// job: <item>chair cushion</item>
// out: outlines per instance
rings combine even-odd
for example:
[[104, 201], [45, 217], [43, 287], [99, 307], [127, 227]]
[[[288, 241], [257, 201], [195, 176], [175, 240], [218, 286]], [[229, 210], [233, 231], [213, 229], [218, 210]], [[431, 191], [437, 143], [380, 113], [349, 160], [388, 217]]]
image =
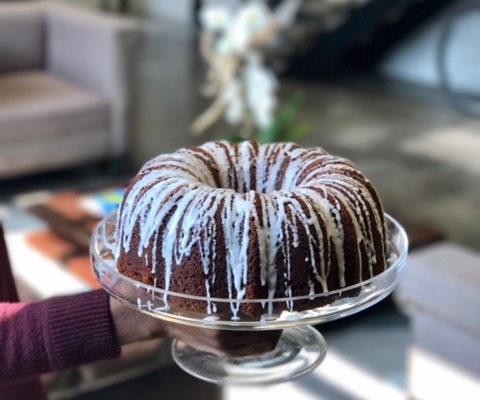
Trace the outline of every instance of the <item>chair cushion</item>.
[[56, 136], [71, 133], [80, 133], [90, 129], [102, 128], [107, 129], [109, 120], [108, 102], [92, 92], [41, 71], [28, 72], [0, 75], [0, 145], [14, 141], [23, 141], [34, 138], [52, 139]]
[[45, 62], [45, 20], [40, 2], [20, 2], [16, 3], [8, 2], [4, 3], [0, 2], [0, 72], [4, 72], [31, 69], [39, 69], [43, 67]]
[[[0, 174], [14, 164], [30, 163], [32, 168], [38, 165], [40, 170], [44, 169], [41, 164], [49, 163], [70, 163], [84, 159], [92, 159], [109, 154], [109, 130], [110, 112], [108, 102], [94, 93], [41, 71], [29, 71], [0, 75]], [[29, 160], [21, 160], [17, 157], [27, 157]]]

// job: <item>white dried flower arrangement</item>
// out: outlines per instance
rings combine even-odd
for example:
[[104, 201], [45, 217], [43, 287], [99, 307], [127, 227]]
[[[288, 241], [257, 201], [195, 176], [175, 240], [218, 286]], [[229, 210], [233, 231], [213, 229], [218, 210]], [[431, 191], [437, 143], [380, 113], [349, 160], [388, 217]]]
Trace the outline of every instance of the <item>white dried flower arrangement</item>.
[[264, 64], [263, 51], [276, 40], [281, 30], [291, 24], [300, 4], [300, 0], [286, 0], [273, 12], [261, 1], [250, 1], [229, 7], [223, 2], [209, 2], [202, 9], [200, 15], [202, 30], [200, 50], [208, 65], [207, 81], [203, 93], [214, 100], [209, 108], [194, 121], [192, 128], [193, 134], [201, 134], [223, 117], [230, 124], [238, 128], [238, 135], [242, 138], [250, 138], [261, 132], [266, 132], [274, 125], [276, 109], [278, 105], [277, 96], [278, 80], [273, 71]]

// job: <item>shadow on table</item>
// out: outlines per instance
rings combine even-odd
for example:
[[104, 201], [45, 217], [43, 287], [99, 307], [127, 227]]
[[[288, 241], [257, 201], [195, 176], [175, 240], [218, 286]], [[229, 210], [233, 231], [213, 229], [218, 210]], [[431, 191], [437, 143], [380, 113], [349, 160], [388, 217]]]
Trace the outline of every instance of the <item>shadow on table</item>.
[[70, 400], [102, 400], [106, 399], [125, 400], [137, 399], [148, 400], [170, 399], [181, 400], [222, 400], [222, 394], [221, 387], [201, 381], [187, 374], [176, 366], [171, 366], [154, 372], [139, 378], [124, 382], [108, 388], [74, 397]]

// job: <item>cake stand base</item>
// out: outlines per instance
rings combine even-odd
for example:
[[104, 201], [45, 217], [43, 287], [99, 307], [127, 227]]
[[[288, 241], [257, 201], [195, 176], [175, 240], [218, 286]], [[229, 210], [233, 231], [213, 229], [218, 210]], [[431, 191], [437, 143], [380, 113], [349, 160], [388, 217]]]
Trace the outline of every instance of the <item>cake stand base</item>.
[[219, 384], [235, 384], [239, 385], [266, 384], [282, 382], [298, 378], [310, 372], [320, 364], [326, 355], [326, 344], [322, 335], [315, 329], [309, 326], [300, 326], [284, 329], [275, 349], [267, 353], [253, 356], [241, 357], [219, 356], [198, 350], [178, 341], [174, 341], [172, 347], [173, 358], [180, 367], [191, 375], [208, 382]]

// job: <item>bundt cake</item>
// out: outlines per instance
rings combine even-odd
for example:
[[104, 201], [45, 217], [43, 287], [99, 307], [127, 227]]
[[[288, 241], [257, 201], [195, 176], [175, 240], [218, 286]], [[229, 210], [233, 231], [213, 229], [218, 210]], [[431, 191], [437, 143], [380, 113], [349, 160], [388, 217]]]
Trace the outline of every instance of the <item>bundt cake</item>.
[[146, 163], [130, 184], [118, 212], [114, 255], [120, 272], [136, 280], [173, 292], [206, 297], [238, 300], [249, 299], [267, 299], [257, 303], [201, 301], [165, 294], [165, 302], [168, 307], [211, 314], [227, 313], [234, 319], [245, 315], [250, 317], [285, 310], [299, 310], [333, 300], [315, 295], [363, 282], [386, 269], [386, 228], [382, 207], [374, 187], [350, 161], [329, 154], [321, 148], [303, 148], [293, 143], [265, 144], [247, 141], [242, 143], [212, 142], [200, 146], [181, 149], [171, 154], [161, 155]]

